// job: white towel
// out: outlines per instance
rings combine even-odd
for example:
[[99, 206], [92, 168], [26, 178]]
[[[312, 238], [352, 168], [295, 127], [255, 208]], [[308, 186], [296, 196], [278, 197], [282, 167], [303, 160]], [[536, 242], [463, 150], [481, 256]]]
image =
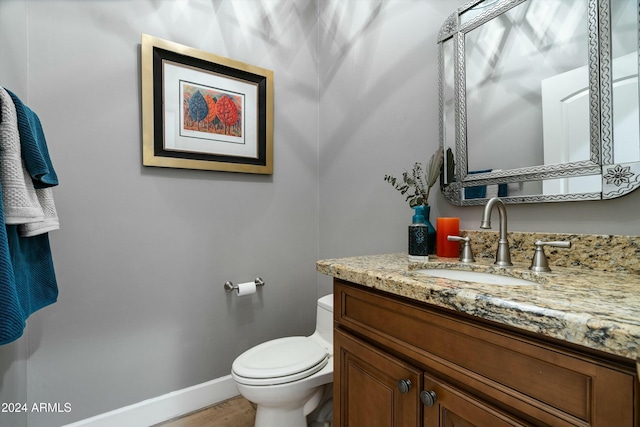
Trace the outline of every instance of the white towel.
[[44, 213], [44, 218], [40, 221], [26, 223], [19, 225], [19, 231], [21, 236], [28, 237], [46, 233], [60, 228], [59, 220], [55, 206], [52, 187], [46, 187], [48, 188], [37, 189], [35, 190], [40, 204]]
[[[486, 198], [489, 199], [494, 197], [498, 197], [499, 187], [498, 183], [493, 185], [487, 185], [486, 194]], [[493, 169], [492, 172], [498, 172], [502, 170], [503, 169]]]
[[59, 229], [59, 222], [53, 199], [52, 188], [35, 189], [31, 177], [26, 169], [21, 154], [20, 137], [18, 129], [16, 110], [12, 99], [5, 89], [0, 86], [0, 180], [2, 187], [2, 200], [6, 225], [19, 225], [20, 234], [27, 237], [45, 233], [52, 230]]
[[18, 129], [16, 111], [13, 101], [5, 89], [0, 87], [1, 120], [0, 125], [0, 179], [2, 186], [2, 199], [6, 224], [21, 224], [44, 220], [44, 211], [39, 203], [33, 183], [25, 167], [21, 155], [20, 137]]

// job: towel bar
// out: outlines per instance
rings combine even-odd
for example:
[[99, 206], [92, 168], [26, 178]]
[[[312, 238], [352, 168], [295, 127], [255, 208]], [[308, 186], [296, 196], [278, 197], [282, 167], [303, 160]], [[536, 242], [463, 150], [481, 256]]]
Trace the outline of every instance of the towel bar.
[[[225, 281], [224, 287], [225, 291], [229, 292], [234, 290], [238, 288], [238, 286], [233, 284], [231, 281], [227, 281], [226, 283]], [[258, 277], [254, 280], [256, 287], [260, 287], [265, 285], [264, 280], [259, 277]]]

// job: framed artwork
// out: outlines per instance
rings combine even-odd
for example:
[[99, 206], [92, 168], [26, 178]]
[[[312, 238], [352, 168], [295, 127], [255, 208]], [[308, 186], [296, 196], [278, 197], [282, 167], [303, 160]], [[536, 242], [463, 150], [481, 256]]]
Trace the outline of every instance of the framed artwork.
[[143, 143], [143, 165], [151, 166], [264, 174], [273, 174], [273, 72], [265, 69], [143, 34], [141, 48]]

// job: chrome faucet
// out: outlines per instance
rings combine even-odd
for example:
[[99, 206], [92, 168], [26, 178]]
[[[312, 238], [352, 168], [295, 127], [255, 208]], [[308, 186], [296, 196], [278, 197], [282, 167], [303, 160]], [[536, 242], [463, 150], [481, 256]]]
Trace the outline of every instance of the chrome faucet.
[[491, 229], [491, 213], [494, 206], [497, 206], [500, 224], [498, 248], [497, 247], [495, 265], [505, 267], [512, 266], [509, 245], [507, 237], [507, 214], [504, 202], [499, 197], [494, 197], [489, 200], [485, 207], [482, 218], [480, 228], [487, 229]]

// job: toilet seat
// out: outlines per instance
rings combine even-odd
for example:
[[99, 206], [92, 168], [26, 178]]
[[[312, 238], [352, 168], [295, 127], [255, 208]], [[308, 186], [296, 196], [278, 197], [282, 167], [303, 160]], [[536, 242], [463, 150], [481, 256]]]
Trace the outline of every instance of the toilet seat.
[[256, 346], [243, 353], [233, 362], [232, 371], [237, 382], [249, 385], [274, 385], [287, 383], [307, 377], [319, 371], [328, 363], [329, 357], [328, 351], [317, 343], [307, 337], [287, 337], [269, 341]]

